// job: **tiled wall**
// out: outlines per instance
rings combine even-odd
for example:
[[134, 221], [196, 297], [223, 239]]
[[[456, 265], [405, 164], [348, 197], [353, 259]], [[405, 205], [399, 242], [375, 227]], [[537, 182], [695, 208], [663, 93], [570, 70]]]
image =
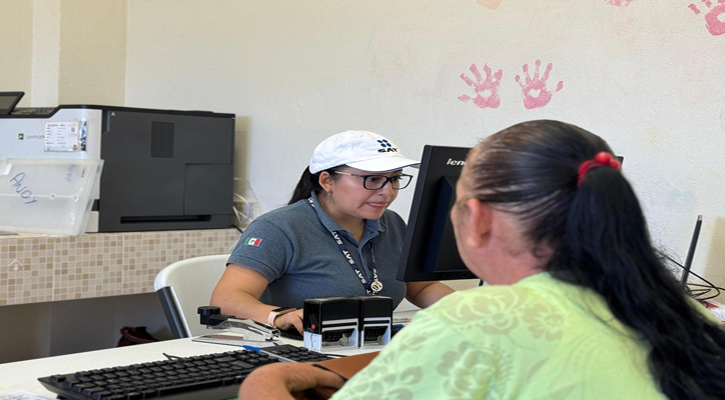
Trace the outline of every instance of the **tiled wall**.
[[0, 305], [8, 305], [153, 292], [153, 282], [157, 273], [167, 265], [183, 259], [206, 255], [227, 253], [241, 234], [234, 228], [214, 230], [172, 231], [86, 234], [78, 236], [14, 236], [0, 237]]

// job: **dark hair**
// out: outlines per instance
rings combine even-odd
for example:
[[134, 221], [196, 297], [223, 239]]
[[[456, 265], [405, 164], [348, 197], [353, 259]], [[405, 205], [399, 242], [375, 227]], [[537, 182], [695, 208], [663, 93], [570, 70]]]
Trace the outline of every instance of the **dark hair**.
[[338, 174], [332, 173], [339, 167], [335, 167], [313, 174], [310, 171], [308, 166], [303, 172], [302, 175], [295, 188], [292, 196], [287, 205], [295, 203], [300, 200], [309, 198], [313, 191], [318, 193], [325, 190], [319, 185], [319, 176], [321, 172], [329, 172], [333, 180], [338, 179]]
[[554, 277], [593, 289], [601, 295], [618, 320], [638, 332], [651, 348], [648, 358], [649, 367], [662, 392], [671, 399], [721, 399], [725, 393], [725, 330], [708, 320], [695, 309], [684, 289], [664, 263], [651, 243], [644, 216], [634, 191], [619, 170], [607, 167], [592, 168], [580, 186], [576, 187], [578, 166], [601, 151], [613, 152], [603, 139], [581, 128], [561, 122], [544, 120], [526, 122], [510, 127], [487, 138], [472, 151], [465, 166], [464, 184], [472, 196], [497, 208], [518, 216], [525, 236], [533, 244], [533, 255], [541, 255], [543, 246], [554, 250], [546, 268]]

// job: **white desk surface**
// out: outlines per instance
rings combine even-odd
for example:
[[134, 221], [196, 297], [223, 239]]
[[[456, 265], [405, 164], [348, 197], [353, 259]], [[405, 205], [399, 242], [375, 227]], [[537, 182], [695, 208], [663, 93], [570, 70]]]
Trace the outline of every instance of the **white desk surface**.
[[[235, 346], [196, 342], [190, 338], [186, 338], [95, 351], [0, 364], [0, 395], [6, 395], [20, 390], [47, 397], [55, 398], [55, 394], [47, 391], [37, 379], [56, 374], [64, 374], [93, 369], [114, 367], [146, 362], [167, 360], [163, 353], [170, 355], [183, 357], [238, 350], [242, 348]], [[336, 349], [330, 353], [346, 355], [359, 354], [366, 351], [357, 350], [342, 350]], [[395, 318], [410, 317], [416, 312], [407, 311], [400, 313], [396, 313]], [[284, 343], [302, 346], [302, 341], [283, 339]], [[268, 345], [258, 342], [246, 342], [262, 348]], [[368, 351], [375, 351], [379, 348], [368, 348]], [[219, 333], [211, 329], [209, 333]]]

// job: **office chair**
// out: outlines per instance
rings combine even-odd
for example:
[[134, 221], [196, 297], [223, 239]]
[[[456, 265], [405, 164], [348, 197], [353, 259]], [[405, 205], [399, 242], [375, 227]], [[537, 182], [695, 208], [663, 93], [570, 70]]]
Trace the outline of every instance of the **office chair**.
[[207, 328], [199, 323], [198, 307], [208, 305], [213, 290], [225, 269], [229, 254], [224, 254], [204, 256], [177, 261], [167, 266], [157, 274], [154, 283], [154, 288], [159, 298], [174, 338], [184, 338], [202, 335], [207, 332]]

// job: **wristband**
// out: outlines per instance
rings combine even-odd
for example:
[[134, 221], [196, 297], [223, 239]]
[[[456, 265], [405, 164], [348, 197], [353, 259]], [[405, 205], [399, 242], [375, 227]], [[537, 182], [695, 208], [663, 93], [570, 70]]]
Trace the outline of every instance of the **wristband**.
[[269, 314], [267, 320], [267, 325], [268, 325], [274, 328], [278, 328], [277, 327], [274, 322], [277, 317], [285, 314], [291, 312], [296, 311], [296, 309], [291, 307], [280, 307], [282, 308], [277, 308], [272, 310]]

